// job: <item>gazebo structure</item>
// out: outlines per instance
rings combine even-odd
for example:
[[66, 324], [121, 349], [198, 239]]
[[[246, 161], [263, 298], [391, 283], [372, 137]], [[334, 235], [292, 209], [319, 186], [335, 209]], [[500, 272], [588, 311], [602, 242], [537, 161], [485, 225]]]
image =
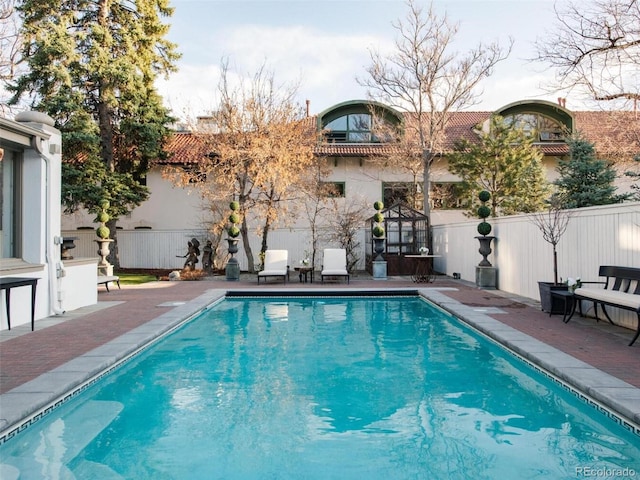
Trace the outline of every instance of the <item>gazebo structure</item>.
[[[384, 217], [384, 228], [386, 233], [385, 248], [382, 254], [387, 263], [387, 275], [412, 275], [415, 270], [415, 264], [409, 259], [405, 258], [406, 255], [418, 255], [420, 247], [429, 247], [429, 233], [428, 217], [421, 212], [414, 209], [403, 203], [399, 202], [381, 211]], [[372, 274], [372, 262], [374, 255], [372, 230], [375, 225], [375, 221], [372, 216], [368, 221], [366, 232], [366, 270]]]

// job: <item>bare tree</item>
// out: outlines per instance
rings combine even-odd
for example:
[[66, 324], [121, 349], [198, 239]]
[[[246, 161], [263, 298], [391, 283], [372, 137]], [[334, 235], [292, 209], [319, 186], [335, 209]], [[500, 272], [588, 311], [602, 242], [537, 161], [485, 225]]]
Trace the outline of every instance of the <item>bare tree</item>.
[[[16, 0], [0, 0], [0, 81], [3, 85], [8, 81], [13, 80], [17, 75], [19, 66], [21, 62], [22, 39], [19, 29], [20, 24], [16, 7]], [[5, 114], [9, 111], [8, 100], [11, 95], [0, 86], [0, 112]]]
[[326, 215], [330, 229], [327, 232], [327, 239], [331, 242], [336, 243], [346, 250], [347, 262], [347, 271], [354, 272], [356, 266], [360, 259], [358, 252], [360, 249], [360, 243], [358, 239], [358, 233], [361, 229], [364, 222], [367, 217], [368, 209], [365, 198], [359, 201], [355, 201], [349, 204], [342, 202], [333, 201], [330, 205], [330, 210]]
[[323, 180], [329, 175], [330, 171], [327, 163], [322, 161], [316, 161], [309, 170], [309, 175], [301, 179], [300, 189], [308, 196], [305, 201], [300, 202], [305, 216], [308, 219], [311, 239], [311, 266], [315, 268], [318, 250], [321, 239], [322, 228], [322, 221], [324, 217], [331, 214], [331, 206], [335, 212], [335, 202], [331, 201], [339, 194], [335, 190], [335, 186]]
[[598, 101], [611, 101], [620, 100], [637, 102], [640, 98], [640, 0], [593, 0], [589, 2], [571, 2], [555, 9], [557, 22], [550, 33], [536, 42], [537, 60], [550, 64], [556, 71], [556, 84], [552, 86], [557, 90], [585, 89], [591, 98]]
[[405, 135], [406, 130], [417, 131], [417, 126], [415, 125], [416, 117], [405, 118], [400, 124], [389, 121], [382, 110], [372, 103], [370, 110], [372, 121], [372, 133], [384, 142], [391, 143], [392, 148], [387, 149], [385, 153], [371, 156], [367, 161], [379, 167], [384, 172], [387, 168], [396, 173], [402, 173], [411, 177], [411, 188], [406, 197], [406, 204], [419, 211], [423, 204], [422, 189], [420, 185], [424, 171], [423, 164], [423, 153], [416, 136]]
[[[262, 239], [260, 252], [264, 253], [268, 247], [268, 235], [278, 221], [286, 221], [293, 205], [300, 194], [298, 187], [314, 161], [315, 131], [311, 122], [304, 116], [304, 108], [296, 103], [297, 85], [278, 85], [273, 74], [264, 65], [251, 77], [238, 78], [236, 83], [227, 63], [223, 62], [219, 87], [220, 101], [217, 109], [210, 118], [212, 129], [198, 134], [206, 147], [207, 155], [198, 159], [197, 168], [182, 171], [176, 183], [195, 186], [202, 196], [213, 202], [217, 200], [237, 200], [240, 206], [242, 242], [248, 259], [248, 269], [253, 272], [255, 264], [248, 233], [253, 229]], [[206, 177], [206, 182], [197, 180]]]
[[542, 234], [545, 241], [552, 245], [553, 253], [554, 284], [558, 284], [558, 273], [557, 246], [561, 238], [565, 233], [572, 214], [571, 210], [566, 210], [562, 208], [560, 199], [556, 196], [552, 196], [546, 211], [534, 213], [529, 216], [531, 222], [538, 227]]
[[396, 21], [393, 25], [397, 32], [394, 52], [386, 56], [377, 51], [371, 51], [371, 64], [367, 69], [370, 78], [358, 81], [369, 89], [369, 93], [373, 98], [414, 115], [414, 120], [406, 124], [405, 134], [414, 138], [422, 158], [424, 193], [424, 210], [426, 215], [430, 214], [429, 190], [430, 186], [430, 168], [435, 158], [443, 152], [445, 131], [451, 120], [452, 112], [476, 104], [479, 93], [477, 89], [480, 82], [491, 74], [496, 64], [506, 58], [510, 52], [513, 40], [505, 50], [496, 42], [488, 44], [479, 43], [476, 47], [462, 55], [458, 54], [454, 42], [459, 26], [449, 21], [447, 15], [437, 16], [432, 3], [425, 13], [415, 0], [408, 0], [409, 11], [405, 19]]

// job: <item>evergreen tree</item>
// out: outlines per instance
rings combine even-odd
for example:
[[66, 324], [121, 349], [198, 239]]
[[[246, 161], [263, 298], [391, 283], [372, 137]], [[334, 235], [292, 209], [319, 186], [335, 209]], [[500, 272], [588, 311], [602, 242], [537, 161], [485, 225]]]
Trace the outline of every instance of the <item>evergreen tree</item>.
[[558, 171], [560, 176], [554, 183], [557, 188], [557, 195], [563, 208], [576, 208], [617, 203], [627, 199], [630, 195], [616, 195], [614, 183], [616, 176], [613, 166], [604, 160], [597, 160], [594, 145], [579, 134], [568, 140], [570, 150], [569, 159], [559, 161]]
[[[629, 198], [635, 201], [640, 201], [640, 182], [631, 185], [632, 192]], [[633, 170], [628, 170], [624, 174], [634, 180], [640, 180], [640, 170], [637, 171]], [[634, 161], [640, 165], [640, 153], [634, 157], [633, 161]]]
[[[167, 126], [172, 120], [155, 89], [154, 82], [158, 74], [166, 74], [175, 70], [174, 63], [178, 57], [173, 44], [164, 39], [169, 27], [161, 22], [161, 17], [168, 17], [173, 13], [166, 0], [133, 0], [126, 2], [111, 0], [23, 0], [18, 7], [23, 17], [23, 56], [30, 69], [10, 86], [14, 94], [11, 102], [16, 103], [21, 97], [30, 96], [33, 108], [50, 114], [63, 135], [63, 202], [68, 212], [82, 206], [94, 212], [101, 198], [110, 201], [110, 229], [115, 239], [117, 217], [129, 212], [148, 197], [148, 190], [141, 182], [149, 168], [149, 161], [166, 156], [163, 147], [170, 132]], [[117, 266], [117, 243], [111, 259]]]
[[[458, 142], [454, 148], [454, 152], [448, 156], [449, 170], [461, 177], [461, 189], [467, 198], [477, 198], [479, 192], [483, 190], [490, 192], [492, 216], [534, 212], [540, 210], [548, 193], [548, 187], [541, 161], [542, 153], [534, 147], [532, 137], [520, 129], [514, 128], [499, 116], [493, 116], [490, 121], [490, 131], [481, 135], [479, 144], [466, 141]], [[469, 213], [475, 215], [475, 207], [472, 207]]]

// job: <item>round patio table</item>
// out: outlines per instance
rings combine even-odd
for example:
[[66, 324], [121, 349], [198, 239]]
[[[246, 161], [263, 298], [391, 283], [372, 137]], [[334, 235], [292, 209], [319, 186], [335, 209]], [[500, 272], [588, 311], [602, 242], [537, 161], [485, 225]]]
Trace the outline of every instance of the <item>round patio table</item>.
[[411, 277], [414, 283], [429, 283], [435, 281], [435, 275], [433, 271], [433, 258], [438, 258], [442, 255], [405, 255], [406, 258], [414, 259], [416, 265], [414, 273]]
[[295, 271], [298, 272], [299, 276], [300, 283], [307, 283], [308, 277], [309, 272], [310, 274], [310, 283], [313, 283], [313, 267], [309, 266], [301, 266], [297, 267], [294, 267]]

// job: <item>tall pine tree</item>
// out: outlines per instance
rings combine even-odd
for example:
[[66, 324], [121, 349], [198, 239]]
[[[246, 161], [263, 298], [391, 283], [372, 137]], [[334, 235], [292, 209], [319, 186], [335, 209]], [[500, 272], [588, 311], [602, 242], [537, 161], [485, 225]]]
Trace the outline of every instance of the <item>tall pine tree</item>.
[[[163, 17], [171, 17], [173, 10], [165, 0], [23, 0], [18, 8], [23, 18], [23, 56], [30, 70], [17, 79], [11, 87], [14, 103], [24, 96], [29, 96], [33, 107], [50, 115], [63, 134], [63, 202], [68, 212], [83, 206], [93, 212], [101, 199], [110, 200], [110, 229], [115, 238], [117, 218], [129, 212], [148, 197], [148, 190], [141, 182], [149, 168], [149, 161], [166, 156], [163, 147], [170, 132], [168, 125], [172, 120], [154, 86], [156, 76], [174, 71], [177, 58], [176, 46], [165, 39], [169, 26], [161, 22]], [[111, 260], [118, 266], [117, 243]]]
[[606, 161], [597, 159], [594, 145], [578, 134], [568, 140], [570, 150], [569, 159], [559, 161], [558, 170], [560, 176], [554, 183], [557, 188], [557, 196], [563, 208], [577, 208], [618, 203], [627, 199], [629, 195], [615, 195], [616, 188], [614, 184], [616, 173], [612, 165]]

